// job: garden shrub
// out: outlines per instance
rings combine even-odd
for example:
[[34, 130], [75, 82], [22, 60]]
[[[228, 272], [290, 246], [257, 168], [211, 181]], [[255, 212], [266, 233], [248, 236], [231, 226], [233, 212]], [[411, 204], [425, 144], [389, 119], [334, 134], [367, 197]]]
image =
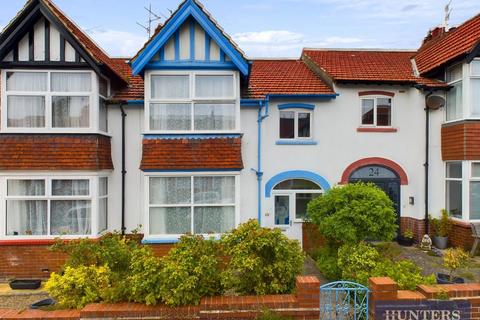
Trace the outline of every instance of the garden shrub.
[[106, 266], [83, 266], [73, 267], [67, 266], [62, 274], [52, 273], [49, 279], [45, 284], [45, 288], [49, 294], [57, 301], [60, 307], [67, 308], [72, 308], [79, 309], [90, 303], [100, 302], [104, 299], [103, 295], [104, 289], [110, 287], [110, 280], [111, 270]]
[[313, 200], [308, 205], [308, 215], [312, 222], [318, 225], [320, 232], [326, 237], [330, 244], [338, 247], [346, 243], [354, 244], [366, 240], [380, 240], [389, 241], [393, 240], [396, 235], [397, 225], [397, 219], [392, 202], [384, 192], [373, 184], [356, 183], [339, 187], [335, 187], [327, 191], [324, 195]]
[[267, 310], [263, 310], [261, 314], [254, 319], [256, 320], [290, 320], [293, 318], [282, 316], [270, 310], [266, 309]]
[[338, 251], [338, 266], [341, 271], [342, 279], [356, 282], [367, 285], [368, 283], [368, 279], [371, 275], [373, 270], [376, 268], [380, 261], [380, 256], [377, 250], [373, 247], [363, 242], [353, 246], [347, 245], [342, 246]]
[[342, 279], [357, 282], [367, 286], [369, 277], [389, 277], [398, 283], [399, 289], [404, 290], [415, 290], [418, 284], [435, 284], [435, 279], [434, 275], [426, 276], [422, 276], [422, 269], [409, 260], [401, 260], [395, 261], [381, 256], [376, 248], [363, 242], [356, 245], [345, 245], [340, 248], [338, 252], [338, 265], [342, 272]]
[[222, 262], [220, 255], [220, 242], [209, 239], [205, 239], [201, 236], [188, 235], [180, 237], [180, 242], [176, 244], [162, 260], [162, 267], [158, 276], [160, 280], [159, 283], [158, 294], [164, 303], [171, 306], [175, 306], [193, 304], [198, 304], [201, 298], [207, 296], [212, 296], [221, 293], [221, 281], [220, 277], [221, 273], [220, 267]]
[[161, 260], [153, 255], [151, 251], [148, 247], [142, 247], [132, 252], [132, 257], [129, 275], [122, 288], [129, 301], [132, 301], [149, 305], [154, 305], [161, 301], [161, 290], [162, 278], [161, 274], [162, 266]]
[[257, 294], [261, 295], [270, 294], [288, 293], [294, 289], [296, 276], [302, 272], [304, 259], [304, 255], [298, 241], [289, 239], [278, 229], [261, 228], [256, 220], [250, 220], [222, 237], [225, 253], [230, 259], [222, 276], [222, 282], [226, 289], [232, 289], [241, 294]]
[[315, 255], [316, 264], [321, 273], [329, 280], [336, 280], [341, 278], [342, 274], [340, 269], [338, 266], [338, 254], [337, 249], [329, 246], [325, 246], [316, 250]]

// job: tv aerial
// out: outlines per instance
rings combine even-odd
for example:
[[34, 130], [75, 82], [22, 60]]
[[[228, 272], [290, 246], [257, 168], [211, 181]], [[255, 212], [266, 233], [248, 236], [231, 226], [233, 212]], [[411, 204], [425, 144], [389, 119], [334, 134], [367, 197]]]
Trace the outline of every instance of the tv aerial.
[[148, 13], [148, 18], [147, 25], [144, 25], [138, 22], [136, 22], [137, 24], [138, 25], [144, 29], [145, 29], [148, 34], [149, 38], [151, 36], [152, 30], [152, 23], [159, 21], [163, 19], [167, 19], [167, 17], [165, 15], [161, 14], [159, 15], [152, 11], [152, 7], [151, 2], [149, 6], [150, 7], [144, 7], [144, 8]]

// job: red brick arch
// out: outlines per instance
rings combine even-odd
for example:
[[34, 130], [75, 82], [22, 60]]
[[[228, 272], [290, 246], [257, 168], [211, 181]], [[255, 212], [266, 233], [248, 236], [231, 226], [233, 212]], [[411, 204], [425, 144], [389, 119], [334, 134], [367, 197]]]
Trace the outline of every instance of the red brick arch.
[[357, 161], [349, 165], [343, 172], [340, 184], [347, 184], [352, 173], [358, 169], [365, 166], [374, 165], [380, 165], [390, 169], [397, 173], [398, 177], [399, 175], [401, 185], [408, 185], [408, 178], [406, 173], [401, 166], [394, 162], [390, 160], [384, 158], [376, 157], [372, 157], [370, 158], [365, 158]]

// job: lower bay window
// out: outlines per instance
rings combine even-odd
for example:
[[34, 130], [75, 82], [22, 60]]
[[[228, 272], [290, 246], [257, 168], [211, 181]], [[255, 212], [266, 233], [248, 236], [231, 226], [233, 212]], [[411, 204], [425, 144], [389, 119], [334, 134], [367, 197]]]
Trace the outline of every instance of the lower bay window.
[[3, 236], [8, 239], [51, 238], [62, 236], [75, 238], [80, 237], [95, 236], [107, 229], [108, 193], [108, 177], [74, 176], [62, 176], [36, 177], [16, 176], [2, 178], [3, 212], [5, 212], [5, 224]]
[[461, 161], [446, 162], [446, 209], [452, 217], [466, 221], [480, 220], [480, 162]]
[[145, 229], [152, 238], [162, 237], [175, 238], [187, 233], [196, 234], [220, 234], [235, 228], [237, 223], [238, 197], [238, 177], [234, 175], [184, 175], [182, 176], [147, 176], [148, 196], [147, 222], [149, 227]]

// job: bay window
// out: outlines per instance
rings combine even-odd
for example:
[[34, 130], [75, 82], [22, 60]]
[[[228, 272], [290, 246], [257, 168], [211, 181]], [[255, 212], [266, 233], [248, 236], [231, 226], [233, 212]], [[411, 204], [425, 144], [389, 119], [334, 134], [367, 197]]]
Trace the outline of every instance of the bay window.
[[159, 132], [217, 132], [238, 130], [238, 117], [239, 107], [238, 103], [237, 76], [233, 73], [212, 73], [190, 72], [183, 74], [162, 72], [158, 74], [154, 73], [150, 75], [149, 88], [146, 93], [148, 107], [146, 111], [147, 123], [150, 131]]
[[222, 175], [211, 175], [207, 176], [147, 176], [148, 194], [148, 207], [147, 212], [148, 232], [151, 237], [173, 236], [177, 237], [185, 233], [200, 234], [218, 234], [226, 232], [232, 229], [236, 226], [237, 195], [236, 176]]
[[[65, 177], [61, 176], [43, 177], [26, 177], [21, 176], [3, 178], [4, 197], [3, 204], [6, 217], [2, 220], [6, 223], [3, 234], [7, 237], [22, 238], [39, 237], [48, 238], [61, 236], [74, 237], [95, 235], [107, 229], [107, 222], [106, 218], [108, 197], [107, 187], [108, 177]], [[95, 190], [98, 190], [98, 196], [95, 196]], [[99, 214], [91, 214], [96, 211]]]
[[361, 125], [364, 126], [389, 127], [392, 125], [392, 99], [387, 97], [370, 97], [361, 99]]
[[[8, 71], [3, 71], [2, 88], [2, 126], [4, 130], [15, 132], [75, 131], [84, 132], [95, 127], [102, 131], [107, 132], [106, 119], [106, 98], [108, 94], [108, 80], [96, 81], [102, 78], [89, 71]], [[105, 95], [99, 94], [100, 90]]]
[[478, 60], [473, 60], [470, 64], [470, 77], [471, 107], [471, 115], [476, 118], [480, 118], [480, 60], [476, 59]]
[[462, 161], [446, 162], [446, 208], [451, 216], [465, 221], [480, 220], [480, 162]]
[[446, 120], [449, 121], [455, 120], [463, 118], [463, 64], [459, 64], [448, 69], [446, 73], [446, 80], [448, 84], [452, 87], [447, 93], [446, 110]]

